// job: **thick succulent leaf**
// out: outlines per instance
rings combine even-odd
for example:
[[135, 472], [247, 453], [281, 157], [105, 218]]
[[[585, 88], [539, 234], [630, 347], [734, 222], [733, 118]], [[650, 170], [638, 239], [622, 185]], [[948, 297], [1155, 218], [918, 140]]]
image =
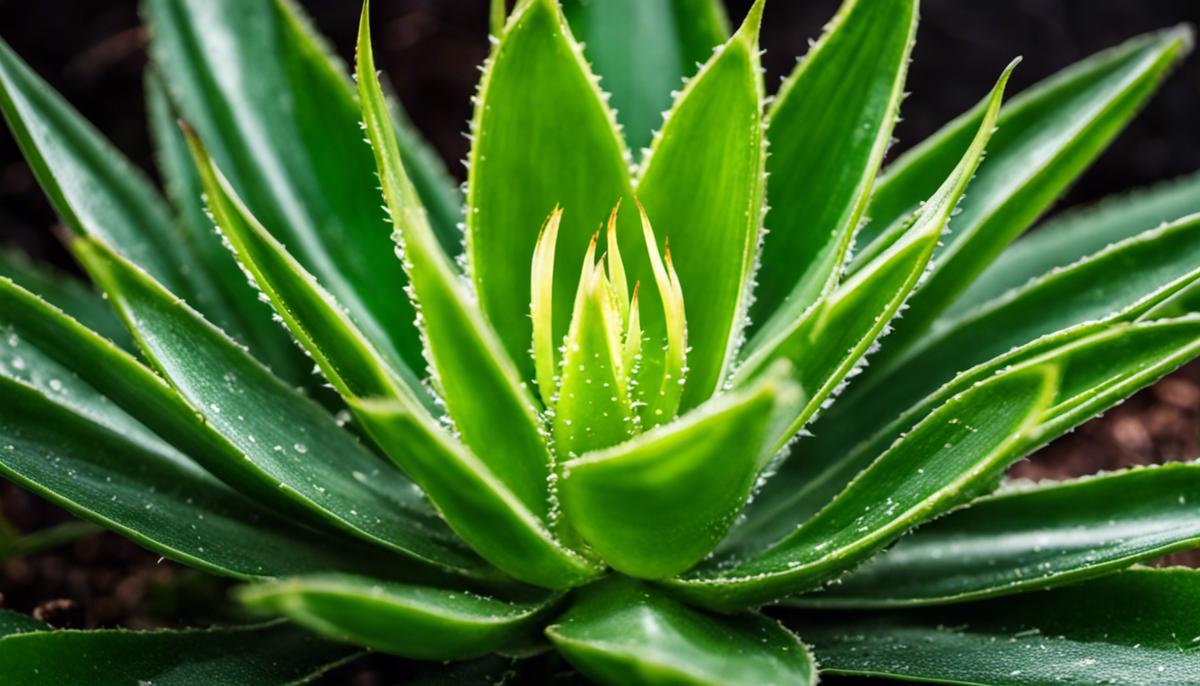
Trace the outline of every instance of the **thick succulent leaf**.
[[755, 387], [723, 394], [669, 424], [651, 430], [623, 444], [564, 463], [560, 490], [563, 512], [573, 527], [608, 564], [627, 575], [660, 579], [686, 570], [707, 555], [727, 531], [748, 497], [758, 475], [772, 454], [772, 419], [789, 417], [800, 403], [800, 391], [785, 379], [788, 370], [778, 369]]
[[1005, 492], [982, 500], [922, 528], [835, 585], [791, 601], [795, 606], [862, 608], [943, 604], [1030, 591], [1104, 575], [1142, 560], [1200, 546], [1200, 514], [1196, 500], [1200, 495], [1200, 464], [1177, 463], [1060, 483], [1014, 484]]
[[[643, 163], [637, 185], [638, 194], [659, 234], [675, 241], [671, 251], [688, 313], [688, 373], [680, 410], [692, 408], [712, 394], [724, 380], [741, 337], [751, 271], [755, 263], [761, 226], [764, 186], [763, 88], [757, 41], [763, 6], [761, 0], [753, 6], [740, 29], [683, 88]], [[652, 341], [643, 350], [643, 364], [654, 367], [654, 356], [662, 357], [656, 335], [661, 331], [652, 320], [643, 323]], [[636, 265], [629, 271], [635, 280], [649, 282], [649, 272]]]
[[760, 323], [775, 315], [792, 322], [840, 279], [842, 265], [862, 217], [897, 118], [917, 23], [916, 0], [846, 0], [819, 40], [783, 84], [769, 112], [767, 138], [770, 143], [767, 226], [751, 317]]
[[[1020, 96], [1002, 111], [986, 163], [972, 184], [972, 189], [935, 259], [930, 277], [920, 290], [887, 346], [897, 353], [929, 327], [935, 317], [1009, 244], [1037, 218], [1119, 132], [1156, 88], [1168, 70], [1189, 47], [1192, 32], [1185, 27], [1141, 37], [1078, 64]], [[873, 221], [862, 233], [862, 240], [872, 244], [864, 251], [865, 255], [886, 245], [904, 225], [906, 216], [928, 195], [932, 182], [956, 161], [976, 129], [984, 108], [977, 106], [901, 158], [888, 171], [874, 195], [869, 211]]]
[[117, 250], [184, 297], [194, 300], [207, 311], [217, 310], [211, 284], [190, 255], [167, 206], [145, 176], [48, 85], [14, 54], [9, 46], [0, 39], [0, 108], [31, 168], [58, 215], [74, 235], [92, 237]]
[[317, 405], [284, 384], [217, 329], [135, 267], [97, 243], [81, 240], [72, 245], [76, 253], [89, 267], [134, 334], [141, 349], [203, 423], [202, 450], [189, 450], [187, 454], [223, 481], [273, 507], [306, 517], [310, 522], [335, 527], [356, 537], [442, 566], [461, 570], [470, 567], [470, 559], [459, 553], [416, 488], [400, 472], [383, 463]]
[[364, 6], [359, 31], [357, 72], [367, 134], [372, 145], [387, 207], [395, 225], [397, 250], [409, 277], [412, 296], [420, 314], [419, 326], [424, 337], [427, 357], [434, 373], [434, 383], [463, 442], [481, 458], [495, 476], [531, 511], [543, 518], [549, 513], [548, 477], [552, 462], [535, 399], [451, 263], [439, 246], [415, 187], [408, 180], [377, 78], [370, 38], [368, 6]]
[[699, 604], [720, 609], [734, 609], [813, 589], [853, 568], [909, 529], [956, 506], [995, 481], [1001, 471], [1020, 454], [1039, 418], [1052, 401], [1060, 378], [1057, 367], [1044, 365], [985, 381], [951, 399], [910, 431], [845, 488], [829, 505], [767, 551], [745, 560], [716, 559], [667, 584], [674, 590]]
[[893, 442], [949, 398], [988, 376], [1042, 363], [1053, 363], [1064, 369], [1064, 376], [1051, 410], [1038, 421], [1037, 440], [1045, 443], [1124, 399], [1129, 394], [1155, 380], [1200, 354], [1200, 321], [1190, 318], [1125, 325], [1089, 324], [1037, 340], [965, 372], [874, 432], [856, 435], [843, 451], [834, 453], [810, 452], [802, 460], [788, 461], [755, 501], [762, 505], [751, 513], [751, 519], [730, 539], [728, 548], [759, 549], [781, 538], [822, 507]]
[[152, 684], [156, 686], [204, 686], [212, 684], [237, 684], [241, 686], [292, 686], [309, 683], [325, 672], [357, 656], [357, 649], [321, 639], [297, 627], [279, 623], [267, 625], [203, 630], [137, 632], [124, 630], [80, 631], [31, 631], [0, 637], [0, 673], [18, 677], [21, 684], [31, 686], [59, 686], [63, 684], [87, 684], [91, 686], [128, 686], [134, 684]]
[[846, 613], [814, 615], [788, 611], [785, 623], [814, 644], [823, 672], [940, 683], [1008, 686], [1122, 684], [1149, 686], [1193, 683], [1200, 668], [1200, 572], [1187, 569], [1140, 569], [1050, 591], [951, 607], [869, 614]]
[[575, 667], [598, 683], [623, 686], [667, 684], [693, 686], [776, 685], [801, 686], [817, 683], [816, 664], [803, 643], [773, 620], [757, 614], [714, 616], [684, 606], [655, 590], [626, 579], [616, 577], [585, 589], [572, 607], [545, 631], [561, 654]]
[[0, 251], [0, 276], [10, 279], [24, 289], [32, 292], [92, 330], [126, 349], [133, 349], [131, 337], [111, 308], [90, 286], [70, 275], [61, 272], [47, 264], [37, 264], [18, 252]]
[[451, 660], [475, 657], [506, 648], [521, 640], [536, 620], [549, 608], [552, 596], [525, 602], [512, 602], [468, 592], [447, 590], [416, 585], [381, 582], [377, 580], [343, 575], [327, 575], [294, 578], [244, 587], [236, 594], [240, 600], [251, 607], [278, 614], [331, 639], [368, 647], [388, 653], [421, 660]]
[[[559, 262], [555, 271], [553, 296], [555, 341], [565, 335], [578, 278], [577, 266], [592, 235], [619, 199], [632, 194], [628, 153], [615, 128], [615, 122], [555, 0], [522, 0], [513, 12], [485, 70], [476, 101], [468, 182], [467, 245], [471, 275], [483, 310], [497, 330], [506, 349], [527, 379], [533, 379], [533, 364], [528, 352], [531, 340], [529, 271], [539, 229], [556, 205], [565, 209], [558, 244]], [[629, 256], [641, 251], [641, 235], [635, 223], [623, 225], [622, 250]]]
[[13, 634], [47, 630], [49, 627], [43, 623], [30, 617], [12, 611], [0, 609], [0, 638]]
[[584, 45], [584, 53], [602, 80], [630, 148], [639, 149], [649, 145], [653, 131], [662, 124], [662, 112], [671, 107], [671, 93], [678, 88], [681, 80], [695, 73], [698, 64], [707, 61], [714, 47], [726, 41], [729, 35], [728, 21], [722, 3], [716, 0], [610, 0], [603, 2], [584, 0], [564, 0], [564, 12], [575, 35]]
[[1070, 210], [1049, 220], [1005, 250], [940, 317], [951, 320], [1054, 269], [1065, 267], [1112, 244], [1200, 211], [1200, 175], [1177, 179], [1124, 195], [1112, 196], [1092, 205]]
[[777, 438], [779, 448], [800, 430], [862, 360], [920, 280], [938, 241], [979, 165], [992, 132], [1004, 89], [1015, 62], [1002, 74], [990, 96], [988, 109], [974, 140], [956, 167], [924, 205], [921, 213], [906, 234], [808, 311], [791, 320], [778, 319], [763, 330], [764, 339], [738, 370], [736, 378], [751, 378], [767, 364], [783, 357], [794, 365], [796, 381], [811, 394], [806, 404]]
[[597, 576], [602, 570], [597, 564], [564, 546], [550, 529], [556, 524], [557, 513], [551, 511], [549, 524], [531, 511], [495, 477], [484, 463], [443, 432], [432, 430], [405, 405], [395, 402], [372, 400], [352, 400], [351, 405], [371, 437], [421, 485], [454, 531], [485, 559], [517, 579], [548, 588], [567, 588]]
[[[211, 573], [243, 579], [343, 570], [386, 577], [409, 576], [415, 566], [399, 556], [323, 535], [284, 520], [218, 482], [169, 446], [136, 441], [125, 434], [135, 420], [110, 407], [87, 415], [61, 402], [61, 394], [78, 394], [83, 388], [74, 384], [60, 386], [59, 395], [47, 395], [19, 381], [0, 378], [0, 436], [0, 475], [83, 518], [112, 530], [168, 558]], [[85, 401], [89, 405], [104, 404], [98, 395]]]
[[251, 348], [252, 352], [279, 376], [292, 383], [305, 385], [314, 390], [321, 382], [309, 372], [311, 366], [277, 323], [272, 321], [270, 309], [262, 304], [225, 246], [205, 208], [201, 184], [178, 123], [178, 115], [166, 94], [161, 75], [151, 69], [146, 72], [145, 85], [150, 133], [155, 146], [157, 165], [175, 212], [175, 218], [185, 237], [189, 251], [196, 256], [193, 268], [204, 272], [214, 285], [213, 296], [219, 306], [204, 314], [215, 324]]
[[181, 116], [193, 125], [249, 209], [344, 306], [375, 344], [397, 363], [420, 369], [423, 363], [413, 309], [406, 298], [398, 297], [407, 281], [399, 263], [393, 258], [387, 233], [379, 229], [379, 203], [371, 151], [362, 143], [361, 116], [350, 78], [289, 0], [147, 0], [144, 11], [153, 39], [149, 51]]

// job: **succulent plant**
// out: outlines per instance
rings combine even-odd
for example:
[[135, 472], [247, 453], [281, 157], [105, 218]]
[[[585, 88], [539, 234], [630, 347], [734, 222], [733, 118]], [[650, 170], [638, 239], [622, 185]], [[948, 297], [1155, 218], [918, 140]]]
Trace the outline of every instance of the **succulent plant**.
[[354, 81], [288, 0], [145, 0], [150, 35], [149, 116], [169, 200], [1, 43], [0, 108], [64, 226], [63, 239], [98, 291], [9, 256], [0, 290], [0, 475], [171, 560], [238, 581], [234, 599], [277, 620], [204, 630], [64, 632], [0, 610], [0, 672], [22, 684], [301, 684], [370, 650], [412, 659], [411, 683], [576, 680], [618, 684], [807, 684], [826, 673], [972, 684], [1193, 684], [1200, 673], [1200, 572], [1131, 566], [1200, 543], [1200, 464], [1173, 464], [1059, 483], [1004, 483], [1007, 466], [1200, 353], [1200, 183], [1186, 179], [1059, 217], [1017, 241], [1136, 113], [1192, 41], [1187, 27], [1137, 37], [1000, 103], [1013, 63], [979, 104], [881, 170], [899, 111], [917, 24], [917, 0], [847, 0], [773, 98], [767, 98], [759, 60], [760, 0], [732, 33], [716, 0], [524, 0], [492, 3], [493, 43], [474, 102], [467, 181], [460, 194], [405, 118], [376, 71], [364, 6]]

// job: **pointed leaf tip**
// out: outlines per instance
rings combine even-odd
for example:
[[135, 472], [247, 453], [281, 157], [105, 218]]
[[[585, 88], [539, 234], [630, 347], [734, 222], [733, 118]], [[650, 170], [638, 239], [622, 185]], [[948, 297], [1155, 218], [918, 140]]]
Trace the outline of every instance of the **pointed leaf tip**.
[[757, 0], [748, 12], [741, 26], [733, 37], [732, 41], [740, 41], [744, 43], [753, 50], [757, 49], [762, 20], [765, 4], [765, 0]]

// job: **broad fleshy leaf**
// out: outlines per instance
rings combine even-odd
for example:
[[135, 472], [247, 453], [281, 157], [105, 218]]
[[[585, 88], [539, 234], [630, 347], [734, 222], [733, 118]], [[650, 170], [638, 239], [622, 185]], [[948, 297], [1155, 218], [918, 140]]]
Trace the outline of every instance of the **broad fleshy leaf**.
[[[765, 188], [763, 114], [764, 92], [758, 52], [758, 34], [763, 7], [761, 0], [752, 7], [741, 28], [710, 59], [681, 92], [640, 168], [636, 191], [658, 233], [674, 243], [671, 250], [688, 314], [688, 370], [680, 410], [691, 409], [713, 394], [724, 381], [742, 335], [750, 278], [757, 256]], [[650, 340], [643, 350], [643, 383], [653, 382], [661, 357], [662, 325], [656, 318], [645, 317], [643, 323]], [[649, 282], [650, 273], [638, 262], [629, 270], [635, 281]]]
[[869, 614], [850, 613], [812, 614], [788, 611], [784, 622], [812, 643], [824, 672], [938, 683], [1025, 686], [1056, 684], [1090, 686], [1097, 683], [1162, 686], [1192, 683], [1200, 668], [1200, 573], [1186, 569], [1139, 569], [1088, 582], [1045, 592], [948, 607]]
[[272, 506], [307, 518], [312, 523], [331, 526], [364, 540], [446, 567], [463, 571], [469, 564], [436, 518], [419, 491], [398, 471], [382, 462], [317, 405], [286, 386], [236, 344], [143, 273], [96, 242], [81, 240], [72, 245], [77, 255], [88, 265], [136, 338], [140, 348], [170, 383], [183, 401], [176, 404], [200, 417], [203, 431], [197, 442], [208, 450], [189, 450], [187, 454], [228, 484]]
[[684, 571], [702, 559], [718, 543], [739, 512], [762, 470], [772, 455], [773, 426], [782, 415], [785, 421], [800, 403], [800, 391], [786, 380], [787, 370], [777, 369], [754, 387], [722, 395], [698, 407], [675, 422], [653, 429], [627, 442], [565, 463], [559, 492], [564, 513], [572, 526], [606, 562], [622, 573], [645, 578], [661, 578]]
[[47, 264], [38, 264], [15, 252], [0, 251], [0, 277], [11, 279], [14, 283], [38, 296], [102, 336], [126, 349], [133, 349], [131, 337], [111, 308], [93, 288], [74, 277], [61, 272]]
[[847, 486], [829, 505], [766, 551], [745, 560], [717, 558], [666, 584], [674, 591], [701, 605], [726, 610], [758, 604], [815, 588], [843, 574], [919, 523], [945, 512], [993, 484], [1005, 467], [1020, 455], [1039, 419], [1054, 397], [1060, 374], [1055, 366], [1043, 365], [985, 381], [952, 398], [909, 432]]
[[793, 321], [840, 280], [844, 261], [871, 194], [871, 190], [897, 120], [917, 24], [916, 0], [846, 0], [823, 34], [783, 84], [768, 113], [767, 139], [770, 143], [767, 228], [750, 318], [761, 324], [773, 316]]
[[714, 48], [729, 38], [729, 27], [723, 4], [717, 0], [564, 0], [564, 12], [575, 35], [584, 44], [584, 54], [600, 77], [630, 147], [636, 151], [650, 144], [652, 132], [662, 124], [662, 113], [671, 107], [672, 92], [679, 88], [681, 79], [691, 76], [700, 64], [708, 60]]
[[803, 686], [817, 683], [816, 664], [803, 643], [774, 620], [753, 613], [725, 616], [709, 615], [676, 602], [655, 589], [624, 579], [614, 578], [585, 589], [572, 607], [545, 631], [553, 643], [571, 664], [598, 683], [623, 686], [672, 684], [691, 686]]
[[[1001, 113], [986, 163], [972, 184], [972, 189], [934, 261], [930, 277], [916, 295], [888, 344], [890, 352], [900, 352], [931, 325], [933, 321], [1008, 244], [1026, 229], [1109, 143], [1140, 108], [1191, 43], [1191, 29], [1182, 27], [1134, 39], [1077, 64], [1017, 97]], [[957, 161], [977, 127], [984, 108], [978, 107], [961, 116], [890, 166], [875, 192], [868, 212], [873, 222], [861, 234], [865, 256], [885, 246], [903, 229], [907, 216], [929, 193], [932, 183]]]
[[510, 647], [521, 641], [538, 618], [550, 607], [553, 596], [525, 602], [512, 602], [473, 593], [406, 584], [388, 583], [366, 578], [341, 575], [327, 575], [288, 579], [239, 588], [236, 597], [251, 607], [278, 614], [331, 639], [371, 648], [393, 654], [420, 660], [454, 660], [475, 657]]
[[203, 630], [137, 632], [124, 630], [78, 631], [28, 631], [0, 637], [0, 674], [19, 675], [23, 686], [60, 686], [64, 684], [87, 684], [91, 686], [129, 686], [137, 683], [158, 686], [207, 686], [213, 684], [237, 684], [241, 686], [296, 686], [309, 683], [327, 671], [359, 655], [358, 649], [323, 640], [298, 628], [280, 623], [269, 625]]
[[1139, 561], [1200, 546], [1200, 511], [1196, 508], [1200, 490], [1200, 464], [1169, 464], [1061, 483], [1013, 484], [1003, 493], [974, 502], [970, 506], [917, 530], [846, 578], [816, 594], [796, 598], [790, 603], [798, 606], [864, 608], [942, 604], [1025, 592], [1101, 576]]
[[[533, 363], [528, 353], [531, 337], [529, 314], [530, 290], [528, 271], [539, 229], [556, 205], [564, 209], [558, 249], [561, 256], [554, 274], [555, 341], [565, 335], [578, 280], [577, 266], [592, 235], [619, 199], [632, 195], [629, 156], [579, 46], [572, 37], [556, 0], [522, 0], [513, 12], [487, 64], [476, 99], [467, 199], [467, 248], [471, 275], [482, 309], [496, 329], [506, 349], [528, 380], [533, 378]], [[635, 223], [623, 223], [622, 250], [631, 255], [642, 243]]]

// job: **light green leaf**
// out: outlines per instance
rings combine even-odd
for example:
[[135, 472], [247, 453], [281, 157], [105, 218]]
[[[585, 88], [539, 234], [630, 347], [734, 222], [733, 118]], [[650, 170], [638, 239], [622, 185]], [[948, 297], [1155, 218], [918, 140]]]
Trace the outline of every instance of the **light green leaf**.
[[1139, 561], [1200, 546], [1200, 513], [1195, 502], [1200, 492], [1200, 465], [1176, 463], [1060, 483], [1018, 484], [917, 530], [846, 578], [816, 594], [795, 598], [790, 604], [797, 606], [863, 608], [942, 604], [1024, 592], [1101, 576]]
[[360, 98], [363, 106], [367, 134], [372, 145], [385, 200], [396, 231], [397, 252], [408, 275], [413, 299], [420, 312], [419, 326], [425, 341], [427, 358], [432, 367], [434, 383], [464, 444], [485, 462], [492, 473], [536, 516], [546, 518], [550, 507], [548, 478], [553, 462], [544, 437], [537, 402], [512, 360], [508, 358], [498, 337], [476, 305], [447, 256], [440, 249], [416, 190], [406, 175], [399, 148], [378, 83], [370, 39], [368, 6], [363, 6], [357, 50]]
[[1108, 197], [1093, 205], [1071, 209], [1047, 221], [1006, 249], [967, 289], [940, 318], [951, 320], [1054, 269], [1065, 267], [1107, 246], [1200, 211], [1200, 175], [1176, 179], [1126, 194]]
[[[122, 422], [85, 415], [21, 382], [0, 378], [0, 436], [0, 475], [85, 519], [112, 530], [168, 558], [210, 573], [243, 579], [343, 570], [379, 576], [421, 578], [420, 569], [400, 556], [322, 534], [284, 520], [221, 484], [168, 445], [142, 445], [124, 435], [134, 420], [125, 415]], [[101, 405], [102, 398], [88, 402]]]
[[[802, 460], [789, 461], [756, 498], [756, 505], [743, 527], [732, 534], [726, 548], [744, 551], [761, 549], [784, 536], [828, 502], [898, 438], [950, 398], [989, 376], [1043, 363], [1053, 363], [1063, 369], [1063, 378], [1050, 410], [1039, 421], [1034, 445], [1046, 442], [1121, 401], [1124, 397], [1200, 354], [1200, 320], [1189, 318], [1127, 325], [1087, 324], [1041, 338], [971, 369], [907, 409], [901, 416], [873, 431], [848, 437], [847, 448], [834, 452], [807, 451]], [[820, 435], [807, 440], [809, 445], [819, 445]]]
[[914, 428], [857, 477], [829, 505], [762, 554], [743, 560], [713, 559], [676, 580], [665, 582], [672, 590], [701, 605], [727, 610], [770, 601], [788, 595], [813, 589], [853, 568], [909, 529], [960, 504], [994, 482], [1002, 470], [1022, 453], [1038, 420], [1053, 399], [1060, 375], [1056, 367], [1047, 364], [985, 381], [952, 398]]
[[405, 584], [387, 583], [371, 579], [341, 575], [327, 575], [295, 578], [239, 588], [236, 596], [250, 607], [278, 614], [331, 639], [368, 647], [388, 653], [421, 660], [454, 660], [475, 657], [506, 648], [521, 640], [539, 617], [548, 609], [553, 598], [547, 597], [527, 602], [512, 602], [472, 593]]
[[571, 525], [607, 563], [625, 574], [647, 578], [666, 577], [686, 570], [708, 554], [728, 529], [749, 495], [757, 477], [772, 455], [772, 420], [789, 416], [800, 403], [800, 391], [786, 380], [787, 370], [777, 369], [754, 387], [721, 395], [669, 424], [657, 427], [625, 443], [564, 463], [560, 496], [564, 513]]
[[373, 343], [397, 364], [421, 370], [423, 362], [412, 306], [400, 294], [407, 280], [392, 253], [387, 233], [379, 229], [380, 211], [371, 152], [362, 142], [361, 115], [349, 76], [290, 0], [147, 0], [144, 11], [152, 39], [149, 52], [181, 116], [197, 130], [216, 161], [252, 212], [349, 311]]
[[1200, 651], [1194, 638], [1200, 635], [1200, 572], [1186, 569], [1140, 569], [1061, 589], [946, 608], [889, 612], [885, 614], [804, 614], [789, 611], [784, 622], [814, 644], [823, 672], [941, 683], [998, 686], [1040, 686], [1050, 683], [1083, 686], [1102, 683], [1165, 686], [1192, 683], [1200, 670]]
[[648, 686], [669, 684], [683, 686], [803, 686], [817, 683], [816, 664], [803, 643], [773, 620], [757, 614], [714, 616], [683, 606], [649, 587], [617, 577], [587, 588], [563, 617], [545, 631], [561, 654], [575, 667], [598, 683], [623, 686]]
[[811, 309], [793, 320], [777, 319], [763, 329], [764, 338], [738, 370], [735, 380], [751, 378], [766, 365], [780, 358], [790, 360], [796, 371], [795, 378], [811, 395], [803, 408], [776, 439], [778, 450], [799, 431], [863, 360], [868, 351], [888, 326], [922, 276], [938, 241], [979, 165], [992, 132], [1004, 89], [1015, 62], [1003, 72], [989, 98], [989, 107], [974, 140], [962, 159], [936, 192], [923, 206], [922, 211], [906, 234], [874, 258], [870, 264], [853, 275]]
[[917, 24], [917, 3], [913, 0], [845, 0], [840, 10], [782, 86], [769, 112], [767, 133], [771, 154], [767, 161], [769, 211], [765, 220], [769, 231], [765, 238], [751, 318], [761, 324], [773, 316], [792, 322], [842, 278], [842, 266], [865, 209], [897, 119]]
[[729, 28], [723, 4], [716, 0], [565, 0], [564, 12], [575, 35], [584, 45], [584, 52], [602, 81], [631, 149], [640, 149], [650, 144], [652, 132], [662, 124], [661, 113], [671, 107], [671, 92], [678, 89], [682, 78], [693, 75], [699, 63], [706, 62], [715, 47], [729, 39]]
[[64, 684], [87, 684], [91, 686], [129, 686], [133, 684], [152, 684], [156, 686], [208, 686], [214, 684], [236, 684], [240, 686], [295, 686], [309, 683], [322, 674], [356, 657], [356, 649], [320, 639], [296, 627], [277, 623], [250, 627], [201, 630], [136, 632], [124, 630], [80, 631], [32, 631], [0, 637], [0, 673], [17, 676], [24, 686], [60, 686]]
[[[986, 164], [982, 167], [934, 262], [932, 275], [914, 297], [910, 307], [888, 344], [889, 351], [899, 352], [913, 341], [998, 254], [1039, 216], [1124, 127], [1191, 43], [1191, 30], [1183, 27], [1141, 37], [1080, 63], [1019, 96], [1002, 111]], [[859, 239], [869, 246], [864, 255], [885, 245], [904, 225], [906, 214], [928, 195], [932, 182], [957, 161], [982, 116], [982, 105], [962, 115], [944, 129], [899, 159], [881, 180], [868, 211], [873, 220]]]
[[[750, 276], [757, 258], [764, 194], [763, 86], [759, 60], [758, 33], [764, 3], [754, 4], [740, 29], [683, 88], [644, 161], [638, 179], [637, 192], [658, 233], [675, 242], [671, 250], [688, 314], [688, 373], [680, 410], [691, 409], [714, 393], [725, 378], [741, 338]], [[651, 341], [644, 347], [643, 364], [651, 371], [661, 355], [662, 326], [659, 319], [647, 317], [643, 324]], [[650, 274], [639, 261], [629, 270], [635, 281], [649, 281]]]
[[133, 349], [131, 337], [111, 308], [93, 288], [72, 276], [61, 272], [48, 264], [38, 264], [18, 252], [0, 251], [0, 276], [8, 278], [23, 288], [32, 292], [95, 332], [126, 349]]
[[[539, 228], [557, 205], [565, 209], [558, 245], [560, 260], [555, 273], [553, 301], [556, 341], [564, 336], [578, 279], [577, 267], [591, 236], [620, 198], [632, 195], [628, 153], [616, 130], [612, 114], [605, 106], [594, 78], [568, 28], [555, 0], [523, 0], [511, 15], [481, 79], [471, 131], [473, 138], [468, 179], [467, 244], [471, 276], [482, 308], [526, 380], [534, 377], [529, 350], [531, 337], [529, 271]], [[629, 256], [641, 251], [641, 235], [635, 222], [623, 222], [622, 250]]]
[[278, 380], [233, 342], [146, 275], [98, 243], [81, 239], [71, 246], [83, 262], [87, 263], [135, 336], [141, 350], [170, 382], [179, 397], [171, 396], [177, 411], [199, 416], [200, 435], [190, 439], [198, 448], [186, 452], [206, 469], [235, 488], [271, 506], [448, 569], [471, 573], [473, 560], [460, 551], [412, 483], [364, 447], [321, 408]]
[[371, 437], [423, 487], [451, 527], [482, 557], [517, 579], [548, 588], [562, 589], [577, 585], [600, 574], [602, 567], [563, 545], [550, 530], [558, 514], [552, 511], [550, 524], [531, 511], [495, 477], [486, 465], [443, 432], [431, 430], [404, 405], [394, 402], [371, 400], [351, 400], [351, 406]]

